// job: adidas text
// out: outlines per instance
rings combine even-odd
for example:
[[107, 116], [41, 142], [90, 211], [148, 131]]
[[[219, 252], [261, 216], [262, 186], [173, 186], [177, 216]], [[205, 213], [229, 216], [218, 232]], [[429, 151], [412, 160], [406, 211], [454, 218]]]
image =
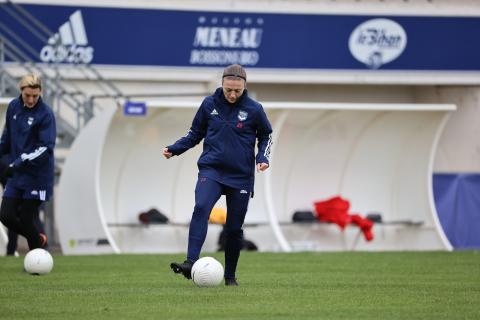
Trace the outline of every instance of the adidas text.
[[43, 47], [40, 53], [40, 59], [44, 62], [56, 62], [79, 63], [88, 63], [92, 62], [94, 49], [88, 45], [88, 41], [82, 16], [80, 10], [76, 10], [69, 18], [69, 20], [59, 27], [59, 31], [48, 39], [48, 45]]

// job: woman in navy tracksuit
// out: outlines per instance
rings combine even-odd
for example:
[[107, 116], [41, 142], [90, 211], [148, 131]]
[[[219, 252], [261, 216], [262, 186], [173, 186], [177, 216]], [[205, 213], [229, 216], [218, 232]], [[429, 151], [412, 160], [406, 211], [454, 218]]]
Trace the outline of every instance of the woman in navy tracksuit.
[[[196, 145], [204, 138], [203, 151], [198, 161], [199, 174], [195, 192], [195, 206], [190, 225], [187, 260], [183, 263], [172, 263], [171, 267], [174, 272], [181, 273], [190, 280], [191, 267], [198, 258], [207, 233], [209, 215], [213, 207], [222, 194], [226, 194], [227, 209], [225, 259], [225, 285], [237, 285], [235, 274], [243, 239], [243, 232], [242, 228], [247, 210], [249, 199], [253, 194], [255, 165], [258, 171], [265, 171], [269, 166], [269, 157], [272, 129], [261, 104], [250, 98], [246, 89], [246, 71], [239, 65], [232, 65], [225, 68], [222, 79], [222, 87], [217, 89], [213, 95], [206, 97], [197, 112], [187, 135], [164, 149], [163, 154], [167, 159], [174, 155], [179, 155]], [[258, 138], [258, 152], [255, 158], [255, 143]]]
[[0, 142], [0, 155], [8, 154], [10, 162], [4, 173], [8, 178], [3, 195], [0, 211], [0, 220], [8, 229], [24, 236], [27, 240], [30, 249], [45, 247], [47, 243], [46, 235], [38, 230], [34, 221], [38, 215], [39, 206], [52, 195], [54, 178], [54, 151], [56, 136], [56, 127], [54, 115], [50, 107], [45, 104], [40, 96], [42, 87], [41, 81], [38, 76], [31, 74], [22, 78], [19, 84], [21, 95], [10, 102], [6, 114], [6, 122]]

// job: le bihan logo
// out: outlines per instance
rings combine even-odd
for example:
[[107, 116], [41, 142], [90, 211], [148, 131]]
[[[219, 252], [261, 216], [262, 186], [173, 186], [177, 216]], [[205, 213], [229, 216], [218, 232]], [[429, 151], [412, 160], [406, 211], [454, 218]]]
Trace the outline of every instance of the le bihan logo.
[[68, 21], [61, 25], [58, 32], [48, 39], [48, 44], [42, 48], [40, 55], [40, 59], [44, 62], [75, 63], [82, 63], [86, 64], [91, 62], [93, 58], [93, 48], [89, 46], [81, 11], [77, 10], [70, 16]]
[[380, 18], [365, 21], [356, 27], [351, 34], [349, 40], [349, 48], [352, 55], [359, 61], [365, 64], [372, 69], [379, 69], [382, 65], [397, 59], [403, 52], [407, 43], [407, 36], [405, 31], [400, 24], [392, 20]]

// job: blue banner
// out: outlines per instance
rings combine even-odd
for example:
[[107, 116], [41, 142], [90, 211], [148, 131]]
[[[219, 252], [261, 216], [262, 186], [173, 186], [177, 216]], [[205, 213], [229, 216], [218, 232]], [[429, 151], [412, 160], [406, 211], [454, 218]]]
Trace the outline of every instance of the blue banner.
[[129, 101], [125, 102], [123, 107], [124, 115], [129, 116], [145, 116], [147, 113], [147, 107], [145, 102], [136, 102]]
[[0, 21], [19, 33], [20, 37], [34, 48], [28, 52], [36, 62], [84, 63], [114, 65], [179, 66], [222, 66], [234, 63], [240, 63], [248, 67], [263, 68], [363, 70], [422, 70], [457, 71], [480, 70], [480, 41], [476, 40], [480, 32], [480, 18], [468, 17], [382, 16], [295, 14], [182, 11], [146, 9], [34, 5], [21, 6], [48, 27], [54, 35], [40, 40], [24, 28], [19, 27], [19, 22], [0, 9]]
[[433, 188], [436, 207], [440, 222], [447, 237], [454, 248], [459, 249], [480, 249], [480, 174], [476, 173], [466, 174], [451, 174], [437, 173], [433, 175]]

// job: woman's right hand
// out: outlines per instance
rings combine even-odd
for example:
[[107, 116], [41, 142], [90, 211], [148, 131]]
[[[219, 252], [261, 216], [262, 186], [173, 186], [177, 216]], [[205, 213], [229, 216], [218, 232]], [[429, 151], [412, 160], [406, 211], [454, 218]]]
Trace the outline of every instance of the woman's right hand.
[[166, 146], [163, 150], [163, 152], [162, 152], [165, 158], [168, 159], [172, 157], [174, 155], [170, 152], [169, 151], [167, 147]]

